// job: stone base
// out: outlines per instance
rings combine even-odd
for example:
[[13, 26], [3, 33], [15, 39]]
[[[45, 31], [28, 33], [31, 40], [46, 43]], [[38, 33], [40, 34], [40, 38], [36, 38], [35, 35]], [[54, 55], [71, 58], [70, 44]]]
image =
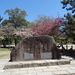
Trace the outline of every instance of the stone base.
[[22, 68], [33, 67], [46, 66], [59, 65], [71, 64], [70, 63], [70, 61], [68, 60], [35, 60], [37, 61], [33, 60], [35, 61], [26, 61], [14, 62], [8, 62], [4, 67], [4, 69], [9, 69]]

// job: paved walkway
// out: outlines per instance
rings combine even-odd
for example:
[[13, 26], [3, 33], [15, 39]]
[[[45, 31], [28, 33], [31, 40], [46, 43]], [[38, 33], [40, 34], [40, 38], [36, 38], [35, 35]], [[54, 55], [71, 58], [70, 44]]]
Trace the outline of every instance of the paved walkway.
[[69, 60], [71, 61], [71, 64], [66, 65], [62, 65], [50, 66], [36, 67], [27, 68], [23, 68], [11, 69], [3, 70], [5, 63], [6, 65], [9, 60], [10, 59], [0, 59], [0, 75], [75, 75], [75, 60], [73, 58], [65, 56], [62, 56], [62, 59]]

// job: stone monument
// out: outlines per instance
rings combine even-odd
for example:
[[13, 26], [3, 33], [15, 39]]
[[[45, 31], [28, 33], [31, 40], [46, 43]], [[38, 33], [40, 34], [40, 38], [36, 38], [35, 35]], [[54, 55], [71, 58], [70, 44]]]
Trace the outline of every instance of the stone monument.
[[21, 42], [17, 44], [15, 48], [11, 51], [10, 56], [10, 60], [13, 61], [21, 61], [30, 60], [34, 60], [49, 59], [60, 59], [61, 56], [60, 55], [59, 51], [56, 46], [54, 39], [52, 36], [44, 35], [41, 35], [37, 36], [32, 36], [24, 38]]

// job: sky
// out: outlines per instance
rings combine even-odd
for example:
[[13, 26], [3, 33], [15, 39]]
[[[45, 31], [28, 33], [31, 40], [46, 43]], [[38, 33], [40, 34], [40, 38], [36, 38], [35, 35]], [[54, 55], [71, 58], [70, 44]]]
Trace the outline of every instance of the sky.
[[27, 15], [26, 20], [30, 21], [28, 22], [32, 22], [37, 19], [38, 19], [38, 15], [42, 15], [51, 16], [58, 17], [58, 13], [60, 17], [63, 17], [65, 13], [66, 15], [67, 11], [64, 9], [62, 9], [62, 7], [63, 5], [59, 2], [63, 0], [0, 0], [0, 14], [4, 19], [8, 19], [8, 15], [3, 13], [6, 11], [4, 10], [11, 9], [15, 9], [16, 7], [22, 10], [26, 11], [26, 12], [28, 16]]

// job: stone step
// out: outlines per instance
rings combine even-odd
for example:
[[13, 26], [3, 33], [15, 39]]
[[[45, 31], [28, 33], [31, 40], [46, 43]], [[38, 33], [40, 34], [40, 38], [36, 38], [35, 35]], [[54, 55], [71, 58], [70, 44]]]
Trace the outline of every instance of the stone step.
[[68, 60], [35, 60], [33, 61], [25, 61], [13, 62], [8, 62], [4, 67], [4, 69], [10, 69], [21, 68], [25, 68], [34, 67], [47, 66], [60, 65], [70, 64], [70, 61]]

